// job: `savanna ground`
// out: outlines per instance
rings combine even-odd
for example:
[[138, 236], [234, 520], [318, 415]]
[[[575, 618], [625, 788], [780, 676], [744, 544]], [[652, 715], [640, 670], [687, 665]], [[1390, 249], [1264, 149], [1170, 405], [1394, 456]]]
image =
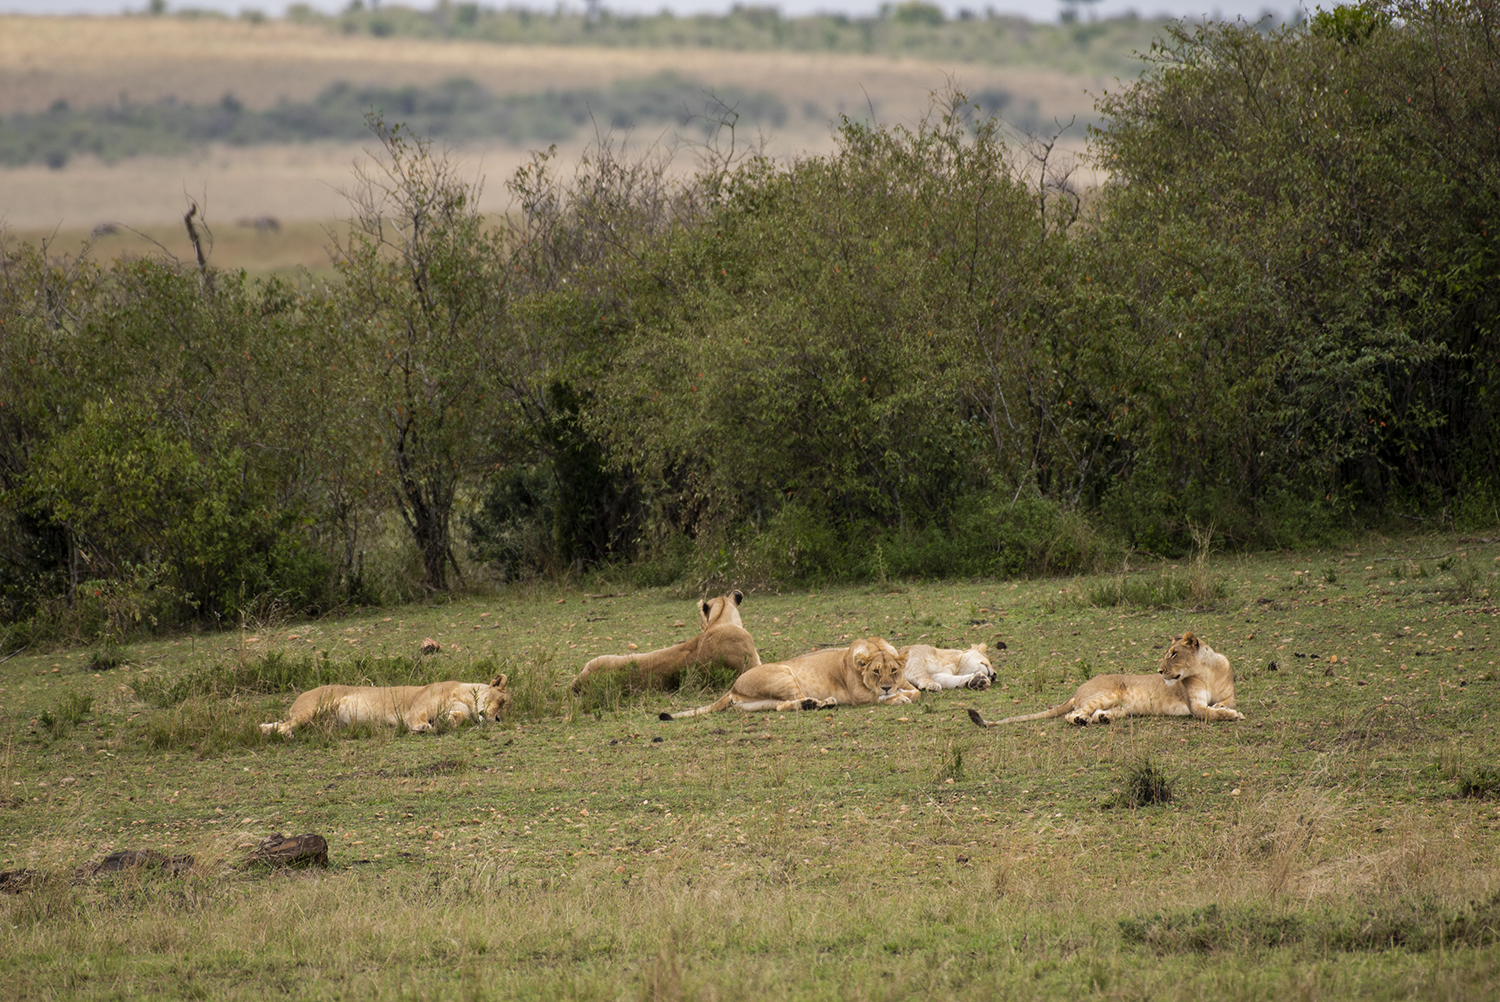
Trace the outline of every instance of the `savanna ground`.
[[[876, 632], [899, 643], [995, 644], [996, 688], [925, 696], [917, 706], [658, 722], [656, 712], [708, 700], [717, 684], [646, 694], [607, 682], [573, 698], [565, 684], [592, 654], [675, 642], [696, 630], [692, 594], [631, 590], [600, 577], [581, 588], [538, 585], [446, 602], [171, 638], [119, 648], [28, 651], [0, 665], [1, 865], [62, 875], [0, 902], [0, 988], [7, 997], [590, 998], [1493, 998], [1500, 979], [1500, 800], [1493, 631], [1500, 539], [1435, 535], [1367, 539], [1353, 548], [1179, 562], [1078, 579], [952, 581], [748, 595], [742, 613], [766, 660]], [[262, 740], [255, 725], [286, 707], [295, 682], [487, 677], [508, 671], [517, 705], [503, 724], [422, 736], [367, 730]], [[970, 706], [993, 718], [1054, 705], [1090, 674], [1152, 671], [1170, 635], [1194, 629], [1234, 662], [1243, 723], [1212, 725], [1153, 718], [1082, 730], [1049, 721], [978, 731], [965, 718]], [[331, 845], [329, 870], [265, 875], [236, 868], [241, 849], [272, 832], [325, 834]], [[198, 865], [183, 879], [139, 872], [72, 883], [67, 871], [121, 847], [194, 853]], [[1169, 803], [1130, 806], [1145, 764], [1172, 784]], [[445, 653], [419, 661], [412, 653], [430, 635]]]

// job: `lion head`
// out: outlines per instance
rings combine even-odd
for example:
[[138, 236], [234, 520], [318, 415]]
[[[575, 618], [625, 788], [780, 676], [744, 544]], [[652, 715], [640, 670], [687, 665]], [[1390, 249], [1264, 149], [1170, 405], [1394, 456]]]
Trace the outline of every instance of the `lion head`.
[[1175, 639], [1161, 661], [1159, 667], [1160, 674], [1170, 681], [1178, 679], [1198, 666], [1199, 660], [1199, 653], [1203, 645], [1200, 639], [1192, 632], [1186, 632], [1179, 638]]
[[988, 677], [994, 678], [996, 674], [986, 653], [987, 649], [987, 643], [979, 643], [971, 646], [970, 650], [963, 652], [959, 659], [956, 674], [963, 675], [975, 673], [982, 673]]
[[704, 630], [720, 625], [729, 625], [744, 628], [739, 612], [739, 606], [744, 596], [738, 589], [721, 596], [700, 602], [700, 613]]
[[498, 720], [501, 714], [509, 709], [512, 701], [512, 696], [506, 689], [508, 682], [508, 675], [500, 674], [487, 686], [481, 687], [475, 698], [476, 712], [479, 719], [486, 722]]
[[865, 686], [883, 700], [893, 695], [906, 684], [905, 660], [884, 638], [872, 637], [856, 641], [849, 647], [849, 655]]

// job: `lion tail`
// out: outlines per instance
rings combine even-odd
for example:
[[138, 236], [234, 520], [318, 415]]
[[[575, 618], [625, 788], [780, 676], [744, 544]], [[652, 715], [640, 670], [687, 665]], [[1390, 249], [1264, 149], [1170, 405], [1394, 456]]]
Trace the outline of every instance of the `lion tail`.
[[1075, 705], [1075, 700], [1070, 698], [1067, 702], [1043, 711], [1030, 714], [1015, 716], [995, 721], [985, 720], [978, 710], [970, 708], [969, 713], [970, 718], [977, 726], [989, 727], [1006, 724], [1059, 717], [1071, 711]]
[[676, 713], [662, 712], [658, 718], [663, 721], [669, 721], [677, 719], [700, 716], [727, 709], [733, 704], [734, 693], [732, 689], [712, 704]]

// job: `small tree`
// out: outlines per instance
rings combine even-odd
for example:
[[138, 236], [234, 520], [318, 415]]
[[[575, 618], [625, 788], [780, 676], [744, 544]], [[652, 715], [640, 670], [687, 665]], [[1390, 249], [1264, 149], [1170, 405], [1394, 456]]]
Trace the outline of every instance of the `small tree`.
[[479, 184], [464, 181], [448, 156], [435, 154], [428, 140], [411, 138], [403, 125], [388, 126], [378, 114], [366, 119], [383, 146], [384, 159], [357, 172], [358, 185], [349, 195], [355, 214], [348, 236], [336, 239], [337, 267], [344, 279], [340, 363], [355, 376], [350, 403], [362, 412], [377, 450], [377, 471], [422, 556], [424, 588], [446, 590], [448, 567], [459, 568], [451, 548], [451, 518], [460, 485], [488, 456], [495, 398], [488, 380], [487, 339], [503, 320], [506, 300], [502, 248], [498, 233], [486, 227], [478, 206]]

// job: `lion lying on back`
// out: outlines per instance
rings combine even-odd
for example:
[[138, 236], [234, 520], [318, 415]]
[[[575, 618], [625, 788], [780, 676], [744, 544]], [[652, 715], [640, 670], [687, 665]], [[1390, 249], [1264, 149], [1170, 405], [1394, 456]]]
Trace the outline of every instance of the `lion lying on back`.
[[969, 650], [937, 648], [929, 645], [913, 645], [901, 648], [898, 653], [905, 659], [905, 670], [908, 683], [921, 691], [941, 691], [946, 689], [965, 688], [975, 690], [987, 689], [995, 679], [996, 674], [986, 654], [987, 644], [973, 644]]
[[1162, 660], [1157, 675], [1102, 675], [1084, 683], [1068, 701], [1045, 711], [986, 722], [976, 709], [968, 710], [973, 722], [983, 727], [1063, 716], [1073, 724], [1106, 723], [1127, 716], [1144, 715], [1192, 716], [1203, 721], [1244, 720], [1244, 715], [1235, 708], [1234, 674], [1228, 661], [1189, 631], [1174, 641]]
[[506, 690], [508, 677], [502, 673], [489, 684], [442, 681], [423, 686], [363, 687], [336, 685], [321, 686], [298, 695], [283, 720], [260, 725], [263, 733], [290, 736], [295, 729], [325, 713], [340, 725], [364, 724], [404, 725], [408, 730], [419, 733], [433, 731], [440, 720], [456, 725], [469, 720], [484, 722], [495, 720], [511, 704], [511, 696]]
[[905, 658], [881, 637], [856, 640], [850, 647], [821, 650], [782, 663], [762, 664], [743, 673], [724, 696], [710, 705], [674, 714], [662, 713], [659, 719], [668, 720], [701, 715], [733, 707], [744, 711], [781, 711], [822, 709], [840, 705], [904, 705], [920, 699], [920, 692], [908, 683], [905, 676]]
[[587, 662], [572, 684], [573, 692], [579, 692], [590, 675], [604, 671], [623, 670], [634, 664], [642, 674], [664, 681], [672, 680], [688, 667], [706, 667], [722, 662], [740, 673], [761, 664], [753, 639], [743, 627], [738, 608], [744, 594], [736, 590], [716, 598], [701, 602], [699, 606], [702, 628], [700, 634], [674, 646], [642, 654], [598, 656]]

